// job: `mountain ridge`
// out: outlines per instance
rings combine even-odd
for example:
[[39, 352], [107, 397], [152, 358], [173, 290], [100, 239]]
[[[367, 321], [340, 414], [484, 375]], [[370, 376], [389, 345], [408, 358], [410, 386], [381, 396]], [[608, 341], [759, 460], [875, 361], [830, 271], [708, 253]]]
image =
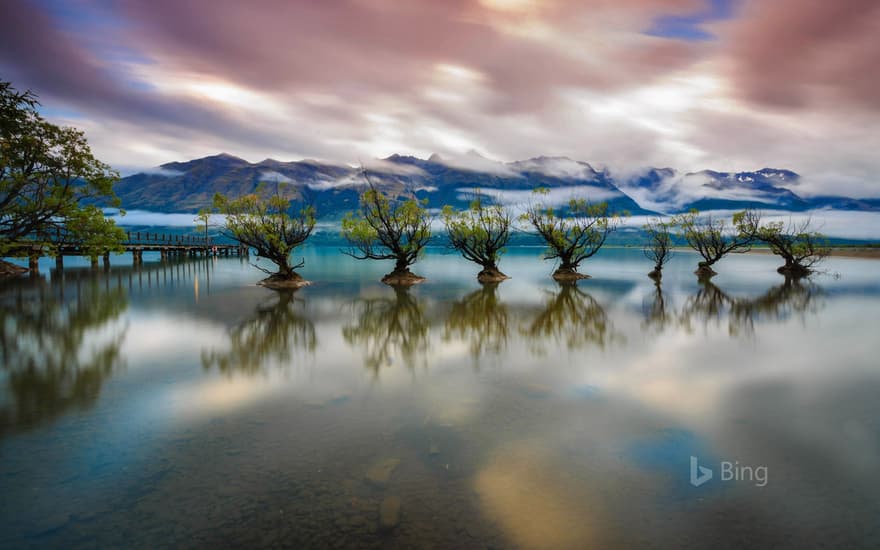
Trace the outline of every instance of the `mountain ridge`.
[[[834, 196], [802, 197], [790, 188], [798, 185], [801, 176], [791, 170], [766, 167], [753, 172], [726, 172], [711, 170], [681, 173], [670, 167], [646, 169], [632, 176], [620, 177], [586, 162], [559, 156], [541, 156], [509, 162], [494, 161], [474, 152], [461, 157], [447, 158], [434, 154], [427, 158], [395, 154], [368, 162], [365, 167], [372, 181], [385, 192], [427, 199], [429, 208], [439, 208], [447, 204], [459, 207], [467, 206], [477, 188], [494, 201], [505, 204], [526, 204], [534, 187], [548, 187], [551, 193], [544, 200], [561, 204], [573, 197], [582, 197], [595, 202], [608, 201], [614, 211], [627, 211], [633, 214], [674, 213], [696, 208], [702, 210], [758, 208], [800, 211], [822, 208], [880, 211], [880, 199]], [[116, 191], [125, 208], [167, 212], [192, 212], [210, 204], [216, 192], [234, 196], [250, 193], [261, 183], [288, 182], [290, 196], [309, 199], [323, 216], [336, 217], [357, 207], [359, 194], [366, 183], [360, 175], [360, 167], [308, 159], [286, 162], [270, 158], [254, 163], [227, 153], [218, 154], [186, 161], [164, 163], [155, 169], [127, 176], [117, 184]]]

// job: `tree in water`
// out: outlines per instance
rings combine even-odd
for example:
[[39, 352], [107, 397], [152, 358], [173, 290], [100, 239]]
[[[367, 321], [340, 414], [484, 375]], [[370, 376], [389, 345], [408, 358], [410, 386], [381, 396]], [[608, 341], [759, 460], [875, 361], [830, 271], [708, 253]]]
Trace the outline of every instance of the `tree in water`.
[[724, 219], [716, 218], [710, 215], [700, 216], [696, 210], [675, 217], [672, 223], [679, 228], [682, 237], [688, 244], [692, 248], [699, 253], [703, 260], [698, 263], [698, 267], [695, 273], [700, 279], [709, 279], [717, 274], [711, 267], [729, 253], [741, 253], [746, 252], [750, 249], [754, 239], [753, 235], [737, 230], [746, 214], [744, 210], [733, 215], [733, 225], [729, 226]]
[[0, 256], [26, 254], [35, 249], [42, 253], [55, 254], [60, 245], [82, 245], [87, 255], [117, 250], [124, 239], [124, 233], [104, 216], [101, 206], [119, 206], [119, 201], [112, 190], [119, 177], [117, 173], [94, 157], [83, 132], [72, 127], [60, 127], [46, 121], [37, 110], [39, 104], [33, 92], [18, 92], [8, 82], [0, 81]]
[[[577, 271], [580, 263], [596, 254], [604, 244], [607, 238], [619, 225], [620, 216], [611, 214], [607, 202], [593, 204], [584, 199], [571, 199], [567, 206], [568, 217], [564, 217], [551, 207], [538, 203], [529, 206], [523, 217], [532, 226], [548, 245], [548, 250], [543, 259], [558, 259], [560, 264], [552, 276], [558, 281], [574, 281], [590, 277]], [[538, 188], [534, 192], [539, 195], [546, 195], [549, 191], [545, 188]]]
[[410, 285], [420, 283], [426, 279], [412, 273], [409, 268], [421, 255], [431, 236], [430, 225], [431, 221], [423, 203], [414, 198], [406, 199], [391, 199], [376, 188], [365, 169], [362, 173], [368, 185], [368, 189], [361, 195], [358, 215], [349, 212], [342, 220], [342, 234], [350, 246], [344, 253], [357, 259], [395, 260], [394, 270], [382, 278], [382, 282], [391, 285]]
[[661, 280], [663, 266], [670, 260], [673, 254], [673, 244], [671, 228], [671, 224], [658, 217], [649, 220], [643, 227], [644, 231], [647, 233], [648, 241], [643, 249], [645, 256], [654, 263], [654, 269], [647, 275], [656, 281]]
[[802, 277], [810, 275], [813, 271], [813, 267], [830, 255], [830, 249], [825, 236], [813, 230], [811, 217], [799, 222], [795, 222], [791, 219], [786, 223], [781, 221], [762, 224], [758, 213], [748, 210], [739, 221], [738, 229], [741, 233], [751, 235], [757, 240], [768, 245], [772, 253], [783, 258], [785, 263], [776, 270], [787, 277]]
[[316, 220], [314, 207], [306, 204], [294, 205], [292, 199], [285, 195], [286, 184], [276, 184], [272, 192], [262, 183], [254, 193], [235, 199], [230, 199], [218, 193], [214, 197], [214, 207], [226, 217], [225, 228], [229, 236], [243, 245], [256, 250], [257, 257], [266, 259], [276, 265], [277, 269], [274, 273], [259, 266], [254, 266], [270, 276], [257, 284], [272, 288], [296, 288], [310, 284], [295, 271], [304, 266], [304, 259], [295, 265], [291, 265], [291, 254], [309, 238], [315, 226]]
[[510, 278], [499, 270], [497, 264], [510, 238], [512, 218], [509, 212], [501, 205], [485, 205], [478, 191], [476, 197], [472, 202], [468, 210], [457, 212], [450, 206], [443, 207], [442, 216], [452, 247], [459, 251], [464, 258], [483, 267], [476, 279], [482, 283], [499, 282]]
[[506, 348], [509, 335], [509, 318], [507, 307], [498, 300], [498, 282], [482, 284], [482, 288], [471, 293], [452, 305], [444, 327], [443, 340], [448, 341], [457, 338], [468, 342], [471, 355], [475, 361], [486, 352], [500, 354]]

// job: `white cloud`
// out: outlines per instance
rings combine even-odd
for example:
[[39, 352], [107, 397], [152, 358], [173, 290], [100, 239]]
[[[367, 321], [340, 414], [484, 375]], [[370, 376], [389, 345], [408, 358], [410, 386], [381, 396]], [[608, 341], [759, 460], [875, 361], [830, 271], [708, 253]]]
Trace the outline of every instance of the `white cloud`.
[[[480, 188], [478, 192], [491, 198], [499, 204], [514, 206], [538, 202], [550, 206], [560, 206], [575, 198], [583, 198], [593, 202], [600, 202], [616, 198], [622, 197], [621, 193], [606, 188], [587, 185], [578, 185], [574, 186], [564, 186], [551, 188], [546, 194], [537, 195], [531, 190], [512, 190]], [[471, 197], [478, 189], [470, 187], [456, 188], [463, 198]]]

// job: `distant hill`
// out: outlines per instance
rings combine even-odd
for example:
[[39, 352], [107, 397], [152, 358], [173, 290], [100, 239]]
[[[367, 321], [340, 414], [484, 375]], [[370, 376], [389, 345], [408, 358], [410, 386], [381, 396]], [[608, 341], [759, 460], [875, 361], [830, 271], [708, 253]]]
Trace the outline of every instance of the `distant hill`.
[[[440, 208], [446, 204], [465, 207], [477, 189], [497, 202], [514, 205], [527, 204], [535, 187], [546, 187], [551, 190], [544, 200], [561, 204], [574, 196], [596, 202], [608, 201], [614, 211], [627, 211], [632, 214], [671, 213], [690, 210], [737, 209], [749, 207], [798, 211], [824, 207], [851, 210], [880, 210], [880, 199], [856, 199], [834, 196], [802, 198], [790, 188], [798, 185], [799, 175], [787, 170], [765, 168], [754, 172], [725, 173], [710, 170], [681, 174], [670, 168], [653, 168], [626, 178], [615, 178], [607, 170], [598, 170], [588, 163], [561, 157], [541, 157], [501, 164], [474, 153], [461, 158], [447, 160], [435, 154], [427, 159], [397, 155], [371, 162], [366, 168], [371, 179], [380, 189], [393, 195], [415, 196], [426, 199], [430, 208]], [[322, 218], [336, 218], [356, 207], [359, 195], [366, 185], [357, 167], [309, 160], [286, 162], [268, 159], [254, 164], [226, 153], [189, 161], [164, 164], [156, 169], [123, 178], [115, 188], [125, 208], [167, 212], [193, 212], [209, 204], [217, 191], [234, 197], [250, 193], [261, 183], [287, 182], [291, 196], [305, 197], [314, 204]]]

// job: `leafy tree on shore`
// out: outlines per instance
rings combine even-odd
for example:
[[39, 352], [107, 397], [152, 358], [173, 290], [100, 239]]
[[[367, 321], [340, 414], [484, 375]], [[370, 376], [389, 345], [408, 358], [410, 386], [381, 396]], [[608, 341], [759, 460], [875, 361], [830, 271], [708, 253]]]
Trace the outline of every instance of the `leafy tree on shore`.
[[284, 194], [285, 184], [277, 184], [271, 192], [266, 186], [261, 184], [254, 193], [235, 199], [230, 199], [219, 193], [214, 196], [214, 207], [226, 217], [225, 228], [231, 238], [256, 251], [257, 256], [268, 260], [278, 267], [274, 273], [259, 266], [254, 266], [270, 275], [259, 284], [272, 288], [295, 288], [309, 284], [295, 270], [304, 266], [304, 259], [295, 265], [291, 265], [291, 254], [309, 238], [316, 224], [315, 209], [310, 205], [301, 204], [297, 206]]
[[768, 245], [772, 253], [783, 258], [785, 263], [776, 270], [783, 275], [794, 277], [802, 277], [811, 274], [814, 266], [824, 260], [831, 253], [825, 236], [813, 230], [811, 217], [799, 222], [791, 220], [787, 223], [780, 221], [761, 224], [760, 215], [754, 212], [746, 212], [738, 224], [738, 228], [741, 233], [751, 235], [757, 240]]
[[196, 225], [197, 231], [201, 233], [206, 245], [209, 243], [209, 232], [211, 217], [211, 208], [202, 208], [198, 210], [196, 217], [193, 220]]
[[672, 225], [668, 222], [658, 217], [649, 220], [643, 227], [648, 237], [648, 241], [644, 248], [644, 253], [647, 258], [654, 262], [654, 269], [649, 273], [649, 277], [657, 280], [661, 279], [663, 266], [671, 259], [673, 252]]
[[[572, 199], [567, 203], [569, 216], [565, 217], [551, 207], [538, 203], [530, 205], [523, 216], [544, 240], [549, 248], [543, 259], [559, 259], [560, 265], [552, 277], [559, 281], [571, 281], [590, 277], [577, 271], [580, 264], [597, 253], [604, 244], [607, 238], [618, 226], [621, 220], [620, 216], [609, 212], [608, 202], [591, 203], [584, 199]], [[549, 191], [545, 188], [538, 188], [534, 192], [539, 195], [546, 195]]]
[[113, 191], [113, 185], [119, 178], [117, 173], [94, 157], [83, 132], [72, 127], [60, 127], [45, 120], [37, 111], [38, 101], [32, 91], [18, 92], [9, 82], [0, 81], [0, 256], [22, 250], [21, 245], [36, 246], [44, 252], [53, 253], [60, 244], [81, 243], [91, 251], [115, 251], [124, 238], [124, 234], [114, 229], [115, 224], [104, 216], [100, 206], [118, 206], [119, 202]]
[[717, 274], [711, 266], [728, 254], [748, 252], [755, 238], [753, 234], [740, 232], [741, 222], [747, 214], [744, 210], [733, 215], [733, 225], [728, 225], [725, 219], [714, 217], [710, 215], [700, 216], [696, 209], [692, 211], [675, 217], [672, 223], [679, 228], [682, 237], [703, 259], [695, 272], [699, 278], [704, 279], [710, 278]]
[[126, 232], [112, 220], [106, 218], [100, 208], [93, 205], [88, 205], [70, 213], [65, 219], [63, 226], [58, 228], [56, 232], [56, 240], [53, 244], [61, 243], [78, 247], [81, 253], [91, 259], [94, 265], [100, 256], [110, 253], [124, 253], [125, 249], [122, 244], [126, 238]]
[[382, 282], [393, 285], [409, 285], [421, 282], [425, 279], [412, 273], [409, 267], [415, 263], [430, 240], [431, 232], [430, 228], [431, 220], [423, 203], [414, 198], [406, 199], [390, 198], [377, 189], [364, 170], [363, 175], [369, 187], [360, 197], [360, 206], [357, 214], [350, 213], [342, 219], [342, 236], [347, 240], [349, 247], [344, 253], [357, 259], [395, 260], [394, 270], [383, 277]]
[[509, 212], [500, 205], [485, 205], [478, 192], [467, 211], [456, 211], [450, 206], [443, 207], [442, 216], [452, 247], [459, 251], [465, 259], [481, 266], [482, 270], [477, 277], [480, 282], [496, 282], [510, 278], [499, 270], [497, 264], [510, 238], [510, 231], [513, 220]]

